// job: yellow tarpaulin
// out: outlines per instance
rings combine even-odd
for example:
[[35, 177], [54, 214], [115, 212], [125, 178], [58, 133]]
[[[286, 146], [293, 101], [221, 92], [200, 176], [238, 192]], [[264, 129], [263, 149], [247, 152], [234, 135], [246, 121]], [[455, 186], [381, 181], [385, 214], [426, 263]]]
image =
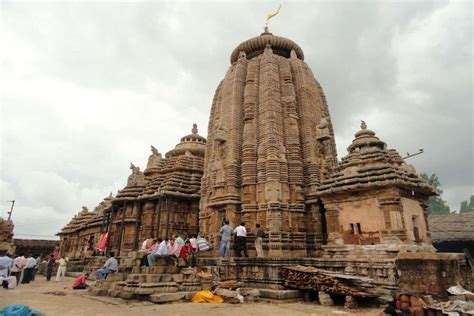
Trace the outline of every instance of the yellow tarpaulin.
[[201, 303], [201, 302], [212, 303], [222, 303], [223, 301], [223, 299], [219, 296], [214, 295], [211, 291], [205, 290], [207, 291], [201, 291], [195, 294], [192, 299], [192, 302], [196, 302]]

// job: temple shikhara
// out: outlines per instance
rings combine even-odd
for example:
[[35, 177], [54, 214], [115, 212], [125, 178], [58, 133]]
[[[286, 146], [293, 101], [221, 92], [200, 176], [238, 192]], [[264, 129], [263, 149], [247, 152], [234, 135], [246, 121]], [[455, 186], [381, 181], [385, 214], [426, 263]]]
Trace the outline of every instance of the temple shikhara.
[[[209, 241], [212, 250], [197, 254], [198, 270], [208, 272], [219, 280], [237, 280], [247, 286], [260, 289], [260, 296], [273, 299], [293, 299], [302, 295], [285, 276], [297, 275], [286, 268], [299, 265], [351, 276], [364, 282], [363, 292], [370, 296], [386, 297], [391, 290], [407, 288], [423, 291], [440, 283], [441, 277], [470, 286], [468, 263], [455, 254], [439, 256], [432, 244], [424, 201], [436, 193], [396, 151], [392, 149], [370, 129], [370, 122], [361, 121], [361, 126], [352, 126], [355, 135], [344, 156], [338, 161], [333, 124], [324, 92], [304, 58], [303, 50], [292, 40], [271, 34], [267, 29], [263, 34], [238, 44], [230, 54], [230, 66], [215, 92], [210, 111], [207, 139], [199, 135], [197, 126], [193, 125], [191, 134], [184, 136], [177, 145], [163, 156], [152, 146], [147, 166], [142, 170], [132, 163], [126, 186], [113, 195], [107, 197], [91, 212], [85, 207], [58, 234], [61, 240], [60, 249], [63, 253], [84, 263], [86, 268], [101, 260], [96, 247], [102, 240], [106, 251], [114, 251], [120, 259], [119, 272], [107, 281], [109, 285], [94, 290], [98, 293], [127, 298], [149, 295], [151, 301], [162, 302], [160, 279], [156, 275], [165, 273], [157, 267], [139, 267], [140, 245], [147, 238], [200, 235]], [[248, 232], [246, 239], [250, 257], [219, 260], [220, 229], [226, 219], [233, 228], [244, 222]], [[175, 283], [170, 292], [183, 293], [191, 289], [206, 288], [208, 282], [195, 275], [191, 278], [175, 277], [179, 270], [168, 271]], [[264, 258], [256, 258], [255, 246], [256, 224], [260, 224], [265, 234], [263, 241]], [[418, 262], [425, 262], [426, 271], [416, 268]], [[446, 275], [445, 265], [451, 268]]]

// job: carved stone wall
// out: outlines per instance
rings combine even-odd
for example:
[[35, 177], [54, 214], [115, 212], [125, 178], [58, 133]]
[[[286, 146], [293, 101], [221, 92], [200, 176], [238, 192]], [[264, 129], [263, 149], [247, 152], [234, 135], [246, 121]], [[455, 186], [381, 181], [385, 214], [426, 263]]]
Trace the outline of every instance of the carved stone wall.
[[298, 257], [305, 256], [319, 247], [321, 240], [321, 227], [312, 223], [317, 207], [307, 202], [314, 196], [324, 175], [334, 167], [337, 160], [333, 130], [324, 93], [303, 58], [303, 54], [299, 46], [290, 40], [265, 33], [239, 45], [232, 55], [232, 64], [216, 91], [211, 110], [202, 184], [200, 215], [200, 231], [205, 234], [216, 247], [219, 241], [217, 233], [224, 219], [229, 219], [234, 228], [241, 221], [245, 222], [252, 236], [256, 223], [260, 223], [269, 236], [269, 256], [276, 257], [289, 256]]

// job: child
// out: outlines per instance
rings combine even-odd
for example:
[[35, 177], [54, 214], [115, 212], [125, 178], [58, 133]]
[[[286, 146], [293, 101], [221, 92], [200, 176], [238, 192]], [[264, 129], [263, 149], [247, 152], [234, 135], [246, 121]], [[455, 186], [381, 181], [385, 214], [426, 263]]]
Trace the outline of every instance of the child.
[[72, 287], [74, 290], [81, 289], [86, 289], [88, 286], [86, 282], [89, 276], [89, 273], [85, 273], [77, 278], [73, 281]]

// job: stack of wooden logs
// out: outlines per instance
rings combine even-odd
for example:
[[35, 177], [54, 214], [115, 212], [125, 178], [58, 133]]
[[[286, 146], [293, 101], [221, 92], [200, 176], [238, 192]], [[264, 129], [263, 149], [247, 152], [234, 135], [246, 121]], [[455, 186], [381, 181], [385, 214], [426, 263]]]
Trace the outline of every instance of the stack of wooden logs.
[[373, 287], [371, 285], [372, 279], [363, 277], [339, 274], [324, 270], [318, 269], [313, 267], [297, 266], [288, 266], [283, 268], [281, 274], [286, 287], [297, 289], [321, 291], [329, 293], [348, 295], [359, 297], [376, 297], [378, 295], [371, 291]]

